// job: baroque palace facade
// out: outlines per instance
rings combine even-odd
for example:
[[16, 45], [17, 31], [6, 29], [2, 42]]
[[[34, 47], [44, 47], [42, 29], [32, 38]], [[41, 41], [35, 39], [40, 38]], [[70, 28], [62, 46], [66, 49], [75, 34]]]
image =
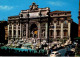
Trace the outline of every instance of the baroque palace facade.
[[35, 3], [31, 3], [33, 4], [29, 7], [31, 8], [27, 10], [21, 10], [21, 11], [18, 16], [12, 16], [8, 17], [8, 40], [14, 41], [18, 39], [19, 40], [28, 40], [33, 38], [37, 40], [35, 41], [39, 41], [37, 42], [41, 41], [41, 42], [48, 39], [50, 41], [48, 42], [58, 41], [58, 40], [62, 41], [63, 39], [68, 40], [71, 38], [70, 35], [71, 31], [70, 33], [71, 27], [71, 23], [72, 21], [71, 16], [71, 12], [69, 11], [56, 11], [50, 12], [50, 8], [46, 7], [47, 8], [38, 8], [38, 4], [37, 6]]

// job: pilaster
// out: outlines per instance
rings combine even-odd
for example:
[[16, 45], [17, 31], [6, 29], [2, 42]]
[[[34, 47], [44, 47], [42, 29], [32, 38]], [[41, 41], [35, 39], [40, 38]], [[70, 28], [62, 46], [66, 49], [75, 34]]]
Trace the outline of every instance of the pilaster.
[[70, 36], [71, 24], [72, 23], [68, 22], [68, 36], [70, 39]]
[[61, 39], [63, 39], [63, 32], [64, 34], [63, 29], [63, 22], [66, 20], [64, 18], [60, 18], [61, 24]]
[[22, 31], [21, 33], [22, 29], [21, 28], [22, 26], [20, 22], [20, 39], [22, 36], [21, 37]]
[[26, 22], [26, 40], [28, 37], [28, 24]]
[[40, 23], [38, 23], [38, 38], [40, 38], [40, 33], [41, 35], [40, 28], [41, 30], [40, 26]]
[[12, 37], [13, 39], [13, 34], [14, 34], [13, 30], [14, 26], [12, 22]]
[[16, 38], [18, 38], [18, 22], [16, 25]]
[[54, 39], [56, 39], [56, 21], [54, 21]]
[[45, 35], [46, 40], [47, 39], [48, 31], [48, 24], [47, 22], [45, 26], [46, 26]]

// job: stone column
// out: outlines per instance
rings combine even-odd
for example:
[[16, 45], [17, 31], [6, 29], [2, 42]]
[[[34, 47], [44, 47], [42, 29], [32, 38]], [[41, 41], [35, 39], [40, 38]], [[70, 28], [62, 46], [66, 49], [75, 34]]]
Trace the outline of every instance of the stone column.
[[40, 38], [40, 31], [41, 27], [40, 29], [40, 23], [38, 23], [38, 38]]
[[12, 23], [12, 39], [13, 37], [14, 32], [13, 31], [14, 25]]
[[23, 23], [22, 25], [21, 29], [22, 27], [22, 33], [21, 31], [22, 34], [22, 38], [23, 36]]
[[63, 22], [61, 20], [61, 38], [63, 38]]
[[47, 39], [48, 31], [48, 24], [47, 22], [45, 26], [46, 26], [45, 35], [46, 40]]
[[56, 37], [56, 23], [54, 23], [54, 40]]
[[72, 23], [68, 22], [68, 36], [70, 39], [70, 34], [71, 24]]
[[28, 37], [28, 24], [26, 22], [26, 40]]
[[20, 37], [21, 39], [21, 35], [22, 31], [21, 33], [21, 27], [22, 27], [20, 22]]
[[8, 44], [9, 42], [9, 23], [8, 25]]
[[18, 24], [16, 24], [16, 38], [18, 38]]
[[9, 37], [9, 23], [8, 25], [8, 39]]

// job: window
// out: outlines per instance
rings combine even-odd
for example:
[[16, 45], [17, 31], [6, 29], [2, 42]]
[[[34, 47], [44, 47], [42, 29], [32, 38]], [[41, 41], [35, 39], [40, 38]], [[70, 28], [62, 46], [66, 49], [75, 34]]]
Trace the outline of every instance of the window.
[[16, 35], [16, 31], [14, 29], [14, 35]]
[[18, 30], [18, 35], [20, 35], [20, 30]]
[[14, 26], [16, 26], [16, 23], [14, 23]]
[[60, 30], [57, 30], [57, 36], [60, 36]]
[[64, 31], [64, 36], [67, 36], [67, 32], [69, 31], [65, 30]]
[[12, 33], [11, 29], [9, 32], [9, 35], [13, 34]]
[[53, 30], [50, 31], [50, 36], [53, 36]]
[[21, 17], [23, 17], [23, 14], [21, 14]]

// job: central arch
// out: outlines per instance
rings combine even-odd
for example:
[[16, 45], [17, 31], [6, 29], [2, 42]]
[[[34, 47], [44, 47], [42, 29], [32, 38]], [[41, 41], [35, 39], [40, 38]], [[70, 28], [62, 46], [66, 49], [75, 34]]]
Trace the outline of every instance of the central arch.
[[30, 37], [35, 38], [39, 37], [38, 36], [38, 28], [36, 24], [34, 22], [30, 27]]

